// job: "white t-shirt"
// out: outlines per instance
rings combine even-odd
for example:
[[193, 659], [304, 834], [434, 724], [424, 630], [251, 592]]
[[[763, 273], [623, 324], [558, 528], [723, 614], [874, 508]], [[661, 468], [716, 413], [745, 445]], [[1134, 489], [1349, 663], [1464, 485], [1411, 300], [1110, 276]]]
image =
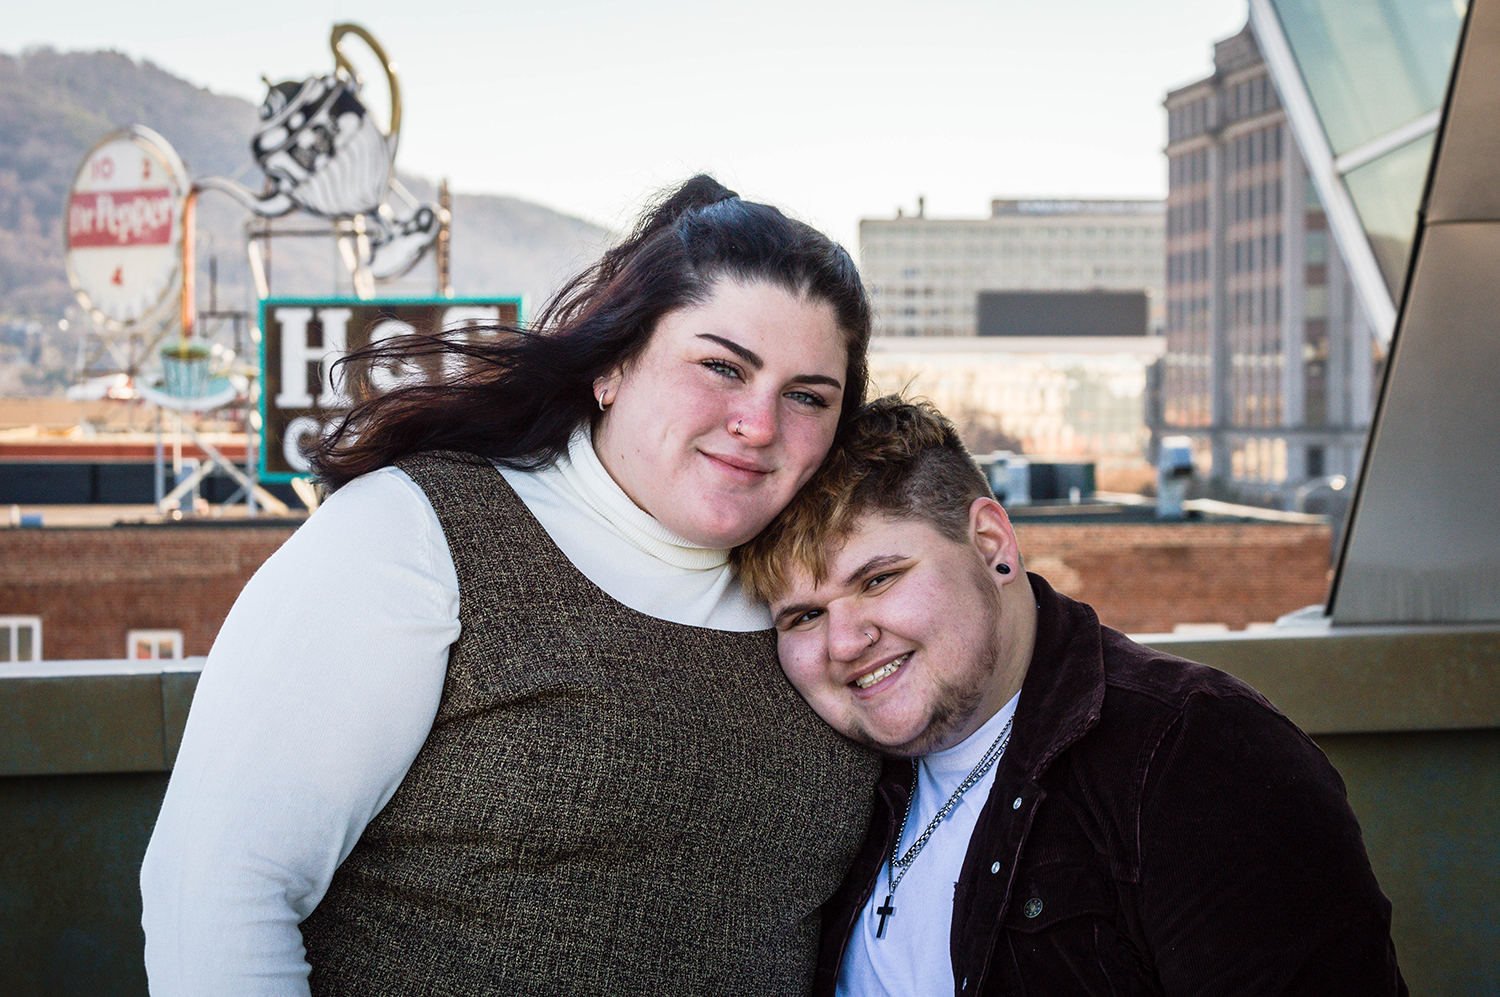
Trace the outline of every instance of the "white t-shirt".
[[[890, 903], [896, 911], [888, 916], [883, 937], [877, 937], [881, 919], [878, 909], [885, 905], [890, 894], [889, 855], [869, 900], [861, 913], [845, 951], [836, 991], [839, 997], [916, 997], [920, 995], [951, 995], [954, 991], [950, 943], [954, 892], [977, 820], [994, 784], [999, 760], [966, 792], [905, 872]], [[895, 854], [904, 855], [1010, 722], [1020, 697], [1018, 693], [976, 732], [956, 746], [924, 757], [918, 762], [913, 806]]]
[[[153, 997], [248, 995], [306, 996], [308, 971], [298, 924], [321, 900], [335, 870], [404, 778], [434, 721], [446, 673], [448, 647], [459, 635], [457, 574], [437, 517], [420, 488], [400, 470], [387, 468], [355, 480], [337, 492], [255, 573], [224, 622], [200, 678], [175, 768], [141, 872], [147, 968]], [[583, 432], [574, 437], [568, 458], [547, 471], [502, 473], [549, 535], [589, 579], [619, 602], [644, 613], [684, 624], [743, 631], [769, 627], [767, 609], [746, 599], [727, 563], [727, 551], [702, 548], [677, 538], [633, 504], [606, 473]]]

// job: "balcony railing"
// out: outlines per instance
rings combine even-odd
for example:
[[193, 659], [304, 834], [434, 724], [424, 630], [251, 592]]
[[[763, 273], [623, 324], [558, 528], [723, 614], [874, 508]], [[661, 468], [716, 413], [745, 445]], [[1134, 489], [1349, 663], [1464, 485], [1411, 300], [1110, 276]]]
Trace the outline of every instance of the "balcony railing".
[[[1317, 740], [1344, 776], [1377, 876], [1393, 903], [1396, 950], [1413, 993], [1478, 996], [1500, 992], [1500, 823], [1494, 816], [1500, 793], [1500, 626], [1276, 629], [1197, 636], [1147, 635], [1144, 642], [1236, 673], [1259, 689]], [[202, 658], [176, 662], [91, 661], [15, 666], [0, 675], [0, 933], [0, 979], [9, 993], [137, 997], [146, 994], [137, 875], [202, 665]]]

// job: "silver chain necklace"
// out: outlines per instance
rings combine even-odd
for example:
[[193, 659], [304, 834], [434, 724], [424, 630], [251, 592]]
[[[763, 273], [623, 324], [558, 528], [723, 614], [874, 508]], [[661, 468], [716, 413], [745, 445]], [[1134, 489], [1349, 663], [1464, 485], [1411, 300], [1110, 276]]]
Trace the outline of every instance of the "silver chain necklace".
[[950, 814], [968, 789], [978, 782], [1004, 753], [1010, 736], [1014, 716], [1012, 715], [989, 748], [930, 821], [920, 836], [899, 859], [896, 854], [908, 823], [917, 791], [917, 759], [912, 760], [914, 779], [901, 825], [890, 857], [888, 877], [889, 889], [883, 905], [875, 910], [880, 918], [876, 938], [883, 938], [887, 921], [895, 912], [892, 900], [900, 882], [937, 828]]

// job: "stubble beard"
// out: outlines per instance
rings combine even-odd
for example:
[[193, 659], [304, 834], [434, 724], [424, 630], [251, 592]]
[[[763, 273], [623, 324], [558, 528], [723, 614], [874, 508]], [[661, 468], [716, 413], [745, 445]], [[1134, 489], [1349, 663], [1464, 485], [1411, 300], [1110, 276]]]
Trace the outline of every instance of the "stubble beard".
[[961, 741], [952, 739], [956, 733], [968, 727], [984, 699], [999, 662], [1002, 649], [1001, 632], [1002, 615], [1000, 595], [989, 581], [988, 574], [976, 572], [972, 580], [988, 605], [984, 645], [977, 658], [977, 664], [968, 674], [940, 685], [923, 729], [917, 736], [904, 743], [892, 746], [878, 741], [862, 726], [849, 735], [853, 740], [891, 756], [916, 758], [952, 747]]

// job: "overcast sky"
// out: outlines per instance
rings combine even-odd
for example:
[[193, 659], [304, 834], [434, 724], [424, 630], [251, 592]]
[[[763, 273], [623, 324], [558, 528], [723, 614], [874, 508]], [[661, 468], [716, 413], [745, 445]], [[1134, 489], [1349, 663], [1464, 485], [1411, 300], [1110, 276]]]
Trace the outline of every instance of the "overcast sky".
[[[771, 201], [853, 245], [860, 217], [889, 217], [925, 196], [929, 216], [982, 217], [994, 196], [1165, 196], [1165, 92], [1212, 71], [1212, 43], [1239, 30], [1246, 17], [1245, 0], [930, 0], [924, 3], [763, 0], [755, 4], [718, 4], [696, 0], [505, 0], [413, 3], [382, 0], [261, 0], [255, 3], [77, 1], [11, 4], [0, 32], [0, 50], [12, 54], [40, 44], [65, 51], [109, 48], [148, 60], [201, 86], [261, 102], [263, 74], [277, 81], [331, 71], [328, 31], [338, 21], [355, 21], [373, 33], [399, 67], [404, 113], [398, 168], [435, 179], [447, 177], [457, 191], [512, 194], [617, 228], [627, 225], [644, 194], [693, 172], [710, 171], [746, 196]], [[383, 106], [384, 80], [366, 79], [372, 105]]]

